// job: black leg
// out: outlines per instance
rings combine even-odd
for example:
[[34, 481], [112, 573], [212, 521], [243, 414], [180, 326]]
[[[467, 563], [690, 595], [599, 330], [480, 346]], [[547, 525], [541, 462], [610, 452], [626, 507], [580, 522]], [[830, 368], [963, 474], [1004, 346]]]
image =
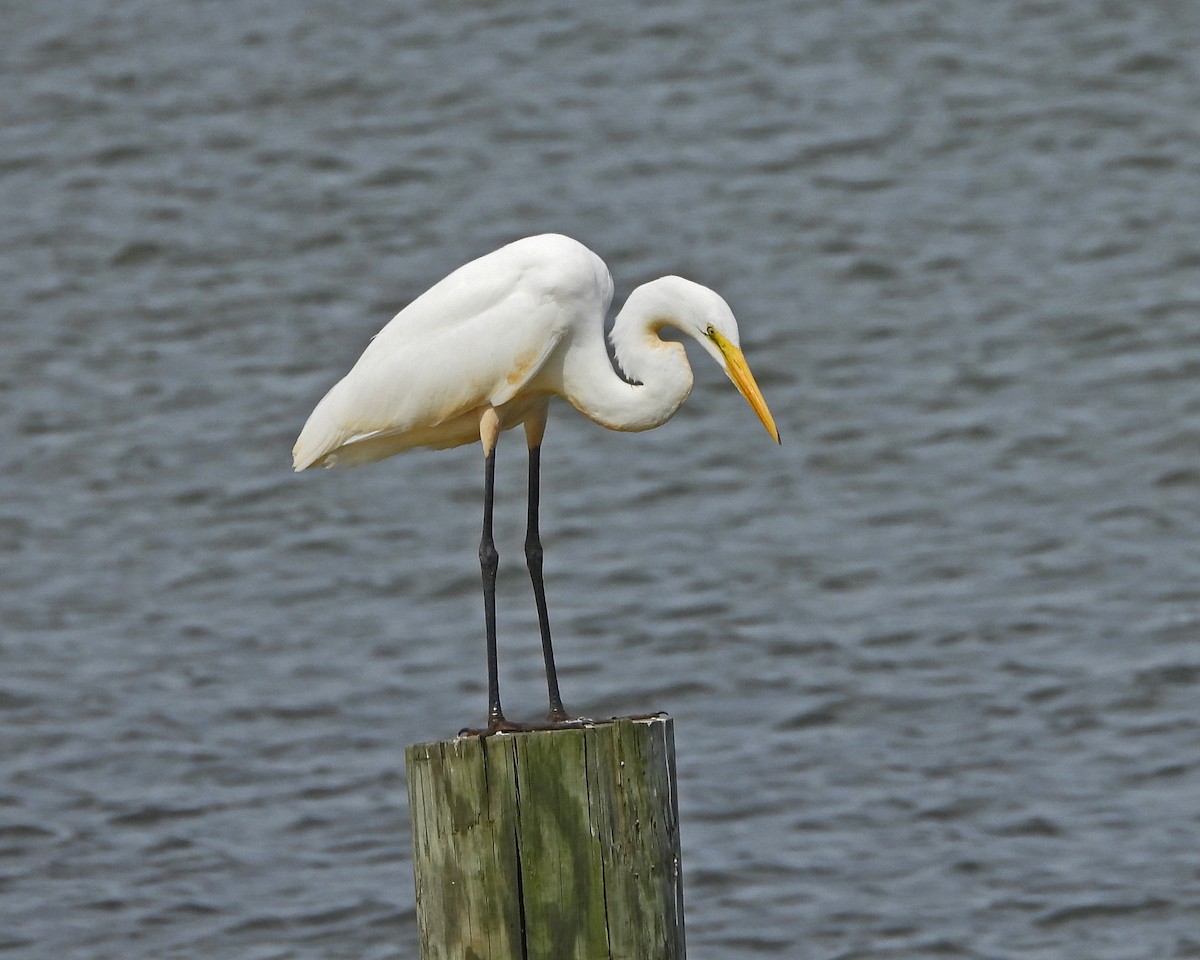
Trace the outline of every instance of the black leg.
[[487, 654], [488, 686], [488, 719], [489, 729], [494, 729], [505, 722], [499, 696], [495, 590], [498, 565], [498, 554], [494, 544], [492, 531], [494, 490], [495, 452], [494, 447], [485, 459], [485, 492], [482, 536], [479, 551], [483, 584]]
[[540, 446], [529, 447], [528, 518], [525, 551], [537, 609], [549, 696], [549, 719], [553, 722], [565, 721], [567, 717], [560, 695], [552, 647], [547, 606], [543, 578], [543, 551], [538, 528], [538, 514], [540, 478]]

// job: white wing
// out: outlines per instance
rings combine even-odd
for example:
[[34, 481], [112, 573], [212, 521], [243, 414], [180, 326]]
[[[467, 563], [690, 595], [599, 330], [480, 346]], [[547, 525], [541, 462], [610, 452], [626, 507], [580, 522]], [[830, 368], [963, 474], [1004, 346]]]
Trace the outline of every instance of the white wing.
[[437, 430], [462, 415], [486, 405], [499, 406], [512, 400], [539, 371], [574, 323], [593, 310], [603, 317], [611, 292], [607, 269], [589, 250], [564, 238], [542, 237], [519, 241], [460, 268], [408, 305], [375, 336], [351, 371], [329, 391], [310, 416], [293, 450], [296, 470], [317, 464], [341, 448], [376, 440], [394, 437], [395, 443], [377, 444], [387, 455], [414, 445], [448, 446], [473, 438]]

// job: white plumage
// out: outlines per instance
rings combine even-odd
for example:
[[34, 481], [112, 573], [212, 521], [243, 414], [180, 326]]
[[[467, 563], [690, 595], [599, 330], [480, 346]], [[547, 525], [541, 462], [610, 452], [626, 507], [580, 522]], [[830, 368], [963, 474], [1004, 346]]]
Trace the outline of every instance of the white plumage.
[[[703, 332], [710, 323], [735, 349], [739, 343], [736, 322], [724, 301], [711, 290], [673, 276], [664, 278], [635, 290], [612, 331], [616, 358], [626, 376], [642, 384], [630, 385], [613, 370], [603, 338], [604, 320], [612, 299], [613, 283], [604, 262], [584, 245], [560, 235], [545, 235], [519, 240], [459, 268], [400, 311], [373, 339], [351, 371], [318, 403], [292, 450], [295, 469], [366, 463], [418, 446], [450, 447], [480, 440], [479, 421], [483, 408], [497, 409], [501, 431], [544, 413], [547, 400], [561, 395], [587, 416], [612, 429], [637, 430], [659, 425], [673, 414], [688, 393], [680, 389], [683, 370], [690, 390], [691, 376], [681, 346], [657, 338], [656, 329], [671, 324], [695, 336], [729, 373], [732, 355], [721, 352]], [[756, 386], [735, 380], [774, 436], [778, 437]]]
[[404, 308], [373, 339], [352, 369], [315, 407], [292, 450], [295, 470], [372, 462], [417, 446], [444, 448], [480, 441], [485, 455], [485, 503], [480, 558], [483, 572], [488, 671], [488, 733], [515, 727], [503, 717], [498, 690], [495, 615], [495, 581], [498, 558], [491, 538], [495, 447], [499, 432], [524, 423], [530, 458], [529, 529], [525, 549], [537, 604], [549, 694], [551, 724], [569, 722], [558, 691], [542, 577], [542, 550], [537, 526], [540, 450], [549, 401], [559, 395], [597, 423], [616, 430], [645, 430], [667, 421], [685, 400], [694, 381], [682, 344], [659, 337], [662, 327], [675, 327], [697, 340], [730, 377], [777, 442], [780, 436], [740, 349], [737, 324], [726, 302], [710, 289], [677, 277], [664, 277], [636, 288], [615, 319], [610, 337], [620, 373], [612, 367], [603, 330], [614, 289], [605, 263], [582, 244], [560, 235], [543, 235], [520, 240], [461, 267]]

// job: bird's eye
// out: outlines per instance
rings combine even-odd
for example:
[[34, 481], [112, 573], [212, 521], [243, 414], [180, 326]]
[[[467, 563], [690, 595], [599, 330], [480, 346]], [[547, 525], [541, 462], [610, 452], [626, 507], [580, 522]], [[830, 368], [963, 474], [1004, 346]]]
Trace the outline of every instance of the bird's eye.
[[706, 330], [706, 335], [710, 338], [716, 337], [715, 336], [716, 331], [712, 324], [709, 324]]

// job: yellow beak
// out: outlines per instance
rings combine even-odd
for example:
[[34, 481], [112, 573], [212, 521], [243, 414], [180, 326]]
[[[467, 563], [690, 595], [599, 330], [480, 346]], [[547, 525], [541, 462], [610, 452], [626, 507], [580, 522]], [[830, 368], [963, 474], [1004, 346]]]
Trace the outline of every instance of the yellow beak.
[[719, 349], [727, 364], [727, 374], [754, 411], [767, 430], [777, 443], [781, 443], [781, 439], [772, 416], [760, 389], [751, 373], [742, 350], [714, 329], [710, 328], [706, 333]]

